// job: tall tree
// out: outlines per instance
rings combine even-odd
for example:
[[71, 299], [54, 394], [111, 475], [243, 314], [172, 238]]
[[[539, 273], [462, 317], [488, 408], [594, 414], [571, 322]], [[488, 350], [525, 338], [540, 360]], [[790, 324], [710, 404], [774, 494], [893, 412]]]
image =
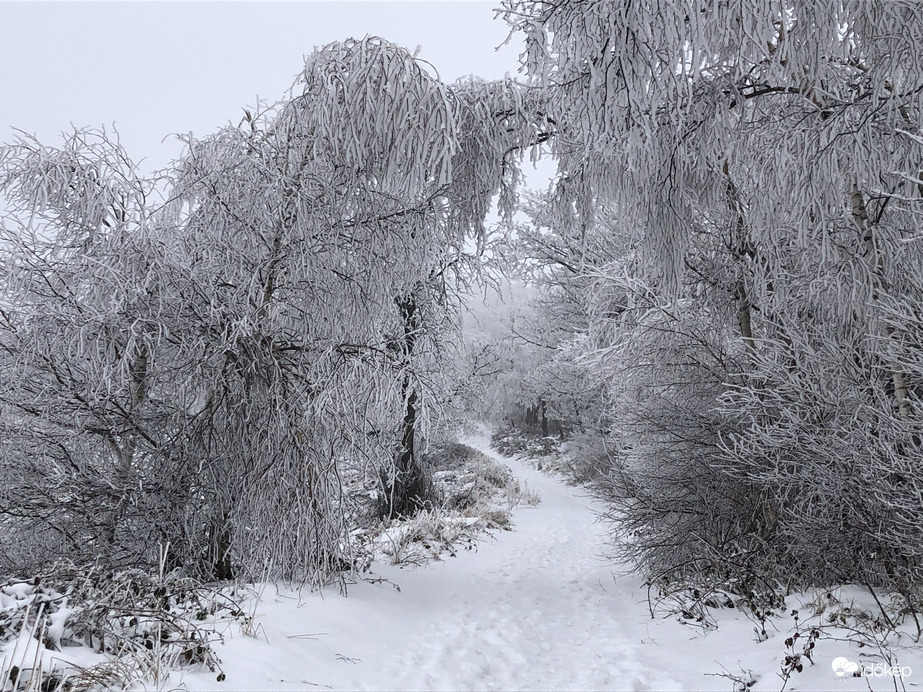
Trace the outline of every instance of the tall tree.
[[[505, 5], [507, 19], [526, 35], [526, 69], [549, 93], [549, 114], [557, 121], [556, 151], [562, 174], [581, 182], [569, 204], [589, 211], [606, 202], [619, 210], [624, 230], [634, 233], [640, 261], [628, 275], [619, 265], [599, 275], [616, 300], [601, 302], [591, 322], [601, 373], [619, 377], [611, 399], [622, 404], [620, 479], [652, 501], [637, 526], [654, 552], [642, 557], [654, 571], [733, 557], [728, 548], [797, 568], [804, 579], [854, 578], [905, 584], [919, 578], [923, 510], [919, 498], [902, 500], [901, 522], [892, 522], [888, 492], [904, 498], [911, 458], [919, 453], [919, 378], [910, 330], [919, 307], [919, 231], [923, 67], [916, 46], [923, 36], [923, 10], [918, 3], [845, 0], [723, 3], [607, 0], [589, 3], [510, 0]], [[821, 539], [849, 546], [836, 566], [817, 558]], [[882, 486], [865, 503], [849, 503], [869, 476]]]
[[183, 532], [190, 468], [178, 452], [189, 429], [189, 393], [182, 380], [193, 373], [176, 345], [184, 339], [189, 317], [177, 278], [185, 274], [175, 246], [150, 204], [156, 184], [140, 176], [122, 148], [102, 131], [76, 131], [59, 149], [47, 148], [28, 136], [0, 150], [0, 184], [7, 199], [0, 262], [3, 289], [0, 295], [0, 422], [5, 442], [0, 449], [6, 567], [31, 566], [64, 554], [82, 560], [98, 555], [117, 563], [156, 560], [156, 545], [177, 539]]
[[[282, 575], [318, 584], [352, 563], [340, 473], [344, 463], [359, 464], [385, 479], [386, 513], [409, 514], [426, 499], [421, 453], [430, 421], [439, 416], [447, 337], [457, 328], [458, 288], [473, 264], [466, 243], [483, 240], [485, 215], [497, 193], [510, 211], [521, 152], [542, 137], [540, 109], [524, 106], [531, 93], [512, 84], [468, 80], [449, 87], [406, 51], [378, 37], [331, 44], [310, 55], [290, 97], [204, 139], [189, 139], [187, 152], [170, 175], [169, 200], [152, 213], [148, 197], [154, 185], [138, 180], [121, 149], [104, 140], [98, 146], [79, 134], [61, 151], [26, 142], [2, 149], [2, 188], [17, 204], [9, 220], [3, 267], [9, 289], [3, 293], [4, 403], [3, 424], [19, 430], [20, 446], [3, 448], [15, 460], [4, 467], [7, 486], [29, 492], [6, 493], [5, 517], [16, 517], [28, 496], [28, 518], [47, 533], [63, 532], [70, 545], [93, 546], [124, 535], [126, 563], [148, 562], [155, 542], [169, 543], [173, 563], [212, 577]], [[52, 523], [68, 512], [50, 511], [69, 493], [58, 483], [50, 501], [26, 467], [31, 463], [67, 478], [84, 494], [94, 473], [114, 488], [99, 508], [83, 514], [79, 532]], [[145, 526], [143, 507], [155, 507], [170, 519]]]

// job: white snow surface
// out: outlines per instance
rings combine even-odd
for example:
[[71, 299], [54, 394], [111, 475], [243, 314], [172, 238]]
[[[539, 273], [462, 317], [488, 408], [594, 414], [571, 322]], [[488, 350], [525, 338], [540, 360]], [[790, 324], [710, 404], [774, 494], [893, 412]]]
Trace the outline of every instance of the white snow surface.
[[[216, 683], [215, 672], [173, 672], [162, 689], [215, 690], [302, 690], [335, 689], [376, 690], [734, 690], [734, 681], [720, 674], [752, 671], [753, 690], [781, 690], [780, 664], [787, 651], [783, 642], [790, 632], [771, 629], [768, 641], [756, 642], [752, 622], [737, 609], [720, 612], [719, 629], [705, 634], [670, 617], [651, 617], [642, 580], [604, 556], [611, 549], [604, 525], [596, 521], [595, 506], [586, 491], [491, 450], [485, 435], [464, 442], [509, 465], [542, 498], [539, 506], [516, 509], [513, 530], [486, 535], [475, 548], [416, 569], [374, 564], [374, 576], [383, 580], [352, 584], [345, 599], [335, 590], [312, 593], [270, 584], [262, 586], [262, 599], [254, 605], [256, 637], [244, 635], [235, 624], [225, 633], [225, 644], [216, 646], [227, 680]], [[923, 685], [923, 653], [914, 645], [896, 650], [900, 665], [909, 665], [914, 673], [895, 684], [894, 678], [837, 678], [830, 665], [838, 656], [860, 663], [879, 661], [875, 654], [840, 641], [818, 641], [813, 661], [784, 684], [785, 690], [827, 690], [912, 689]]]

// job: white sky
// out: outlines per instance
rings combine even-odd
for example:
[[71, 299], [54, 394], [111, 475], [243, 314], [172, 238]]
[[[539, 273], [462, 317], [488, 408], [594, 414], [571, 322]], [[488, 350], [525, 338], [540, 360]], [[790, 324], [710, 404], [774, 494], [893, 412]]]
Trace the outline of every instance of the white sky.
[[508, 36], [506, 25], [492, 14], [499, 1], [337, 2], [16, 2], [0, 1], [0, 142], [10, 142], [14, 126], [38, 136], [45, 144], [57, 144], [60, 133], [72, 126], [115, 127], [129, 154], [147, 172], [165, 166], [181, 153], [181, 145], [167, 135], [179, 132], [205, 136], [227, 122], [239, 122], [244, 108], [260, 98], [271, 102], [283, 96], [314, 46], [373, 33], [412, 50], [421, 45], [420, 57], [432, 63], [446, 82], [471, 73], [490, 79], [518, 72], [519, 39], [495, 52]]

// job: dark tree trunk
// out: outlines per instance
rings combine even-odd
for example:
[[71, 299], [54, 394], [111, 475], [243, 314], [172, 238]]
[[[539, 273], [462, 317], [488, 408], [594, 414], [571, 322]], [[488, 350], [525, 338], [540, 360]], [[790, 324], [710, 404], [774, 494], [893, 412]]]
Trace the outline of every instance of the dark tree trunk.
[[229, 518], [227, 512], [223, 512], [220, 519], [214, 527], [214, 545], [215, 551], [213, 567], [213, 574], [215, 579], [220, 580], [229, 580], [234, 578], [234, 573], [231, 561], [230, 551], [231, 545], [231, 530]]
[[[393, 474], [384, 477], [385, 497], [381, 513], [391, 519], [400, 516], [411, 516], [429, 504], [432, 493], [431, 483], [416, 448], [416, 431], [418, 419], [417, 398], [410, 375], [405, 373], [401, 389], [406, 404], [402, 427], [401, 444], [396, 457]], [[403, 336], [399, 346], [404, 365], [408, 367], [415, 348], [416, 340], [422, 323], [414, 292], [396, 300], [403, 322]]]
[[541, 423], [542, 437], [549, 437], [549, 424], [548, 419], [546, 414], [547, 410], [546, 401], [543, 399], [540, 400]]
[[535, 423], [535, 409], [531, 404], [526, 408], [525, 417], [525, 424], [527, 428], [531, 431]]

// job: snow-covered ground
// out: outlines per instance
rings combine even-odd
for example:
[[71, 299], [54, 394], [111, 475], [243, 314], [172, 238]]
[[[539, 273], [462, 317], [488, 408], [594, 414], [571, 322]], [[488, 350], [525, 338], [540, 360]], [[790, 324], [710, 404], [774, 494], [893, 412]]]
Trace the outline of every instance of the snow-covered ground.
[[[173, 672], [162, 688], [184, 687], [190, 690], [435, 689], [513, 689], [734, 690], [733, 675], [756, 690], [782, 690], [781, 663], [789, 649], [784, 642], [791, 632], [769, 627], [769, 640], [757, 642], [752, 623], [741, 611], [729, 609], [718, 614], [719, 628], [705, 634], [670, 617], [651, 618], [641, 579], [621, 573], [604, 555], [608, 548], [604, 526], [596, 522], [592, 502], [585, 493], [514, 459], [502, 458], [543, 500], [537, 507], [523, 507], [514, 512], [514, 530], [485, 537], [476, 548], [417, 569], [374, 565], [375, 580], [351, 585], [347, 599], [335, 593], [303, 593], [267, 585], [255, 609], [257, 637], [243, 635], [236, 624], [227, 631], [225, 645], [217, 647], [227, 679], [216, 683], [215, 673]], [[814, 666], [808, 662], [784, 684], [786, 690], [836, 690], [899, 689], [923, 686], [923, 652], [914, 645], [896, 651], [900, 664], [912, 672], [902, 680], [887, 676], [859, 678], [837, 676], [831, 665], [839, 656], [858, 664], [879, 662], [873, 651], [821, 638], [814, 649]], [[466, 441], [496, 459], [485, 437]], [[788, 605], [797, 610], [802, 605], [793, 597]]]

